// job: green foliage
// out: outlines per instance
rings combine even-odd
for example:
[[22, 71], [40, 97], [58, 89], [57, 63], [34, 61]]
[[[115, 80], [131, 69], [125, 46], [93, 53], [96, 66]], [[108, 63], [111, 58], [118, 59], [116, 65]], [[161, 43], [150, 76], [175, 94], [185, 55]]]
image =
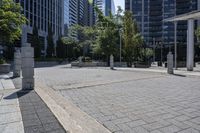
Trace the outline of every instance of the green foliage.
[[104, 16], [102, 12], [96, 7], [97, 17], [97, 22], [96, 27], [98, 35], [97, 34], [95, 46], [92, 47], [94, 48], [93, 52], [102, 52], [101, 54], [107, 58], [107, 61], [109, 61], [109, 57], [111, 54], [115, 56], [117, 53], [117, 44], [119, 43], [118, 40], [119, 36], [118, 32], [118, 28], [119, 28], [113, 16], [110, 13], [110, 16]]
[[61, 39], [64, 45], [66, 45], [66, 52], [67, 58], [69, 58], [71, 60], [77, 59], [80, 55], [81, 57], [81, 46], [77, 43], [79, 42], [74, 39], [70, 37], [64, 37]]
[[62, 40], [62, 38], [59, 38], [57, 42], [56, 52], [57, 50], [56, 54], [57, 52], [57, 57], [59, 58], [63, 58], [63, 60], [66, 56], [66, 44], [65, 46]]
[[151, 57], [152, 57], [154, 52], [153, 51], [152, 49], [148, 48], [142, 48], [140, 51], [140, 59], [139, 60], [143, 62], [147, 60]]
[[33, 31], [32, 44], [31, 44], [33, 48], [34, 46], [34, 54], [35, 58], [39, 58], [41, 55], [41, 48], [40, 39], [38, 34], [38, 30], [36, 26], [33, 27]]
[[0, 64], [5, 64], [6, 62], [4, 59], [0, 58]]
[[72, 28], [71, 26], [71, 31], [78, 33], [78, 42], [83, 52], [83, 56], [85, 56], [87, 54], [86, 51], [90, 52], [89, 51], [90, 49], [95, 42], [97, 33], [94, 27], [85, 26], [75, 25]]
[[27, 19], [25, 18], [23, 14], [21, 14], [22, 9], [20, 5], [21, 4], [16, 3], [12, 0], [1, 0], [0, 9], [0, 42], [5, 44], [8, 43], [12, 43], [16, 40], [18, 40], [21, 34], [21, 26], [26, 23]]
[[[200, 40], [200, 26], [196, 29], [195, 33], [197, 37], [198, 41], [199, 44]], [[200, 48], [200, 43], [199, 46]]]
[[48, 44], [46, 54], [47, 52], [47, 57], [53, 57], [54, 53], [54, 49], [55, 51], [54, 47], [53, 34], [53, 32], [51, 26], [49, 26], [48, 30], [47, 43]]
[[123, 19], [123, 33], [124, 45], [125, 59], [127, 63], [127, 66], [130, 67], [132, 66], [132, 62], [135, 60], [138, 60], [140, 56], [140, 51], [143, 43], [143, 39], [141, 35], [139, 34], [136, 21], [132, 19], [133, 16], [132, 12], [128, 11], [125, 11]]

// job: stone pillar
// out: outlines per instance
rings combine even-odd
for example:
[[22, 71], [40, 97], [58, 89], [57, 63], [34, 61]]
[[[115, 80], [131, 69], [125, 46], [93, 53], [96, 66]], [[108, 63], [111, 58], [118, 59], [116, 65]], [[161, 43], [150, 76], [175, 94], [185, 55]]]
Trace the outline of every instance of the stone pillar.
[[169, 52], [169, 54], [167, 56], [167, 68], [168, 70], [167, 69], [168, 74], [173, 74], [173, 56], [171, 52]]
[[110, 69], [114, 69], [114, 59], [113, 55], [110, 55]]
[[29, 43], [26, 43], [26, 45], [23, 45], [26, 47], [22, 47], [21, 50], [22, 54], [21, 52], [22, 60], [22, 78], [23, 76], [22, 81], [22, 89], [26, 89], [31, 90], [29, 89], [34, 89], [34, 50]]
[[21, 67], [21, 54], [19, 49], [15, 51], [17, 52], [14, 53], [14, 64], [13, 73], [13, 77], [20, 77]]
[[194, 61], [194, 20], [190, 19], [189, 21], [188, 19], [188, 25], [187, 40], [187, 70], [189, 71], [193, 71]]

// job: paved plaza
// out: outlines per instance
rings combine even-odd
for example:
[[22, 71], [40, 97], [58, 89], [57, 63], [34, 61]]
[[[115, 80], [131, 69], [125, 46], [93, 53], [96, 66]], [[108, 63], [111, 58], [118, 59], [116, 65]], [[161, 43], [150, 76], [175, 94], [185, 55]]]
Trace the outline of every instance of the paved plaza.
[[106, 128], [115, 133], [150, 133], [200, 133], [200, 77], [196, 76], [173, 75], [169, 75], [157, 72], [146, 72], [136, 71], [114, 70], [112, 71], [106, 68], [69, 68], [63, 65], [64, 66], [59, 66], [44, 68], [37, 68], [35, 71], [36, 83], [41, 82], [60, 94], [68, 101], [75, 105], [90, 116], [94, 118]]

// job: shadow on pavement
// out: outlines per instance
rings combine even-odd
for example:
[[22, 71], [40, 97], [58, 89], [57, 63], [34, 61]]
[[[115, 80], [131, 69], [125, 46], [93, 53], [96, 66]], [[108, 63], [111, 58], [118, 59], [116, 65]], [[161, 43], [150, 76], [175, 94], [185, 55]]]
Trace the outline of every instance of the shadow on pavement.
[[185, 75], [177, 74], [173, 74], [174, 76], [185, 77], [187, 77]]
[[22, 90], [20, 90], [18, 91], [13, 93], [3, 98], [7, 100], [14, 99], [16, 99], [24, 96], [29, 93], [33, 91], [34, 90], [24, 90], [26, 91]]

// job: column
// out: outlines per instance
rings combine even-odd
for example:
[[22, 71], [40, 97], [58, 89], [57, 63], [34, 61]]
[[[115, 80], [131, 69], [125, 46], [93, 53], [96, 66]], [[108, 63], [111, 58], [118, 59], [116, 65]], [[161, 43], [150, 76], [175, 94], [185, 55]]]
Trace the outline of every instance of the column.
[[173, 74], [174, 73], [173, 70], [173, 56], [171, 52], [169, 52], [169, 54], [167, 56], [167, 70], [168, 74]]
[[27, 90], [35, 89], [34, 88], [34, 50], [31, 46], [31, 44], [27, 43], [26, 43], [25, 47], [23, 47], [21, 48], [22, 64], [22, 89]]
[[21, 55], [20, 50], [16, 50], [16, 52], [14, 54], [14, 60], [13, 73], [13, 77], [20, 77], [21, 67]]
[[175, 55], [174, 60], [175, 58], [174, 65], [176, 70], [177, 68], [177, 22], [174, 22], [174, 51]]
[[187, 70], [189, 71], [193, 71], [194, 59], [194, 20], [190, 19], [189, 21], [188, 19], [188, 25], [187, 40]]

